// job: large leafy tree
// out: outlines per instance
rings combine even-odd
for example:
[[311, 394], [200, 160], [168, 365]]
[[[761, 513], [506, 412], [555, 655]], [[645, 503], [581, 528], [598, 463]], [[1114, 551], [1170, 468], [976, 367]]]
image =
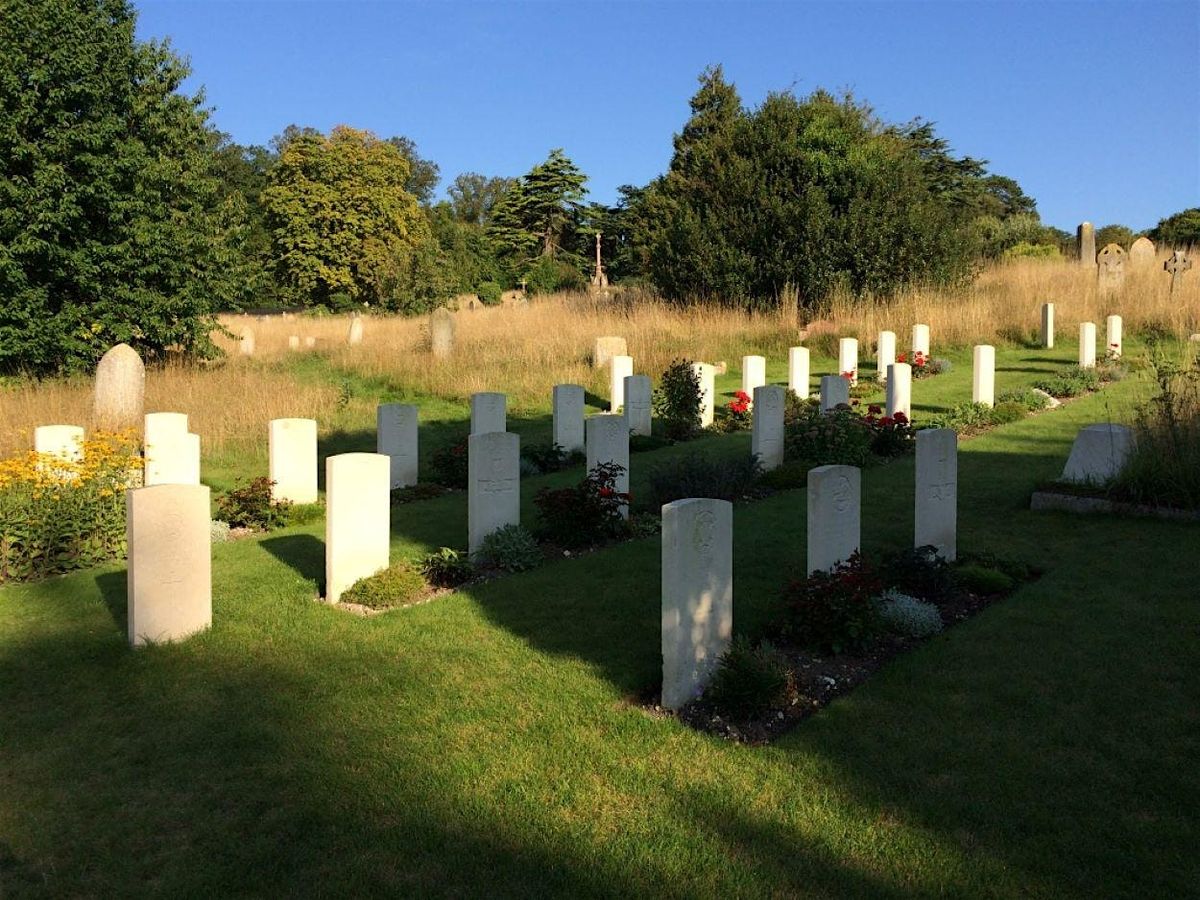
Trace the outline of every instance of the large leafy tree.
[[217, 136], [208, 124], [201, 97], [179, 93], [189, 68], [164, 44], [134, 40], [135, 12], [125, 0], [23, 0], [0, 7], [0, 369], [51, 372], [86, 367], [115, 342], [126, 341], [153, 358], [174, 347], [193, 352], [210, 351], [211, 309], [230, 301], [227, 271], [237, 254], [244, 221], [236, 203], [224, 204], [213, 162]]
[[503, 195], [513, 183], [515, 179], [503, 177], [491, 177], [472, 172], [459, 174], [448, 189], [450, 209], [453, 215], [459, 222], [481, 225], [486, 225], [490, 222], [493, 209]]
[[1159, 221], [1149, 234], [1152, 239], [1167, 247], [1191, 247], [1200, 246], [1200, 206], [1183, 210]]
[[572, 245], [572, 235], [581, 207], [586, 177], [560, 148], [551, 151], [547, 159], [513, 182], [503, 194], [493, 208], [490, 232], [504, 256], [517, 259], [531, 259], [538, 256], [552, 257]]
[[279, 155], [262, 196], [278, 277], [298, 302], [336, 307], [362, 301], [398, 310], [420, 311], [445, 289], [436, 282], [436, 248], [417, 198], [405, 188], [412, 170], [399, 148], [365, 131], [339, 125], [328, 135], [300, 129], [278, 141]]

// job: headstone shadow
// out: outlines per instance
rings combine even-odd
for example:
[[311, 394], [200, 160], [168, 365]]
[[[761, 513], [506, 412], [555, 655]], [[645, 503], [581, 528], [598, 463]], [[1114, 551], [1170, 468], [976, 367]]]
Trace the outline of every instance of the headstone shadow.
[[307, 580], [315, 582], [320, 590], [324, 591], [324, 563], [325, 543], [313, 535], [302, 533], [266, 538], [260, 542], [261, 546], [280, 561], [287, 565]]
[[127, 570], [122, 570], [115, 572], [104, 572], [95, 576], [95, 581], [104, 603], [118, 629], [123, 636], [127, 636], [128, 628]]

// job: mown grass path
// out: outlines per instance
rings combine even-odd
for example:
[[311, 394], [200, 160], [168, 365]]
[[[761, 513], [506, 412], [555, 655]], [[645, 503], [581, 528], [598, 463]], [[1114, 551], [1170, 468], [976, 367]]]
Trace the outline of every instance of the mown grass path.
[[[319, 526], [215, 548], [214, 629], [186, 643], [131, 653], [124, 642], [124, 571], [117, 567], [0, 591], [0, 895], [348, 895], [354, 893], [517, 896], [1184, 896], [1200, 882], [1196, 845], [1200, 787], [1200, 529], [1180, 523], [1029, 513], [1032, 486], [1057, 474], [1077, 429], [1132, 401], [1145, 386], [1127, 380], [1087, 399], [963, 443], [960, 465], [960, 547], [1018, 556], [1047, 570], [1039, 581], [909, 654], [769, 748], [744, 748], [648, 715], [628, 701], [658, 678], [658, 545], [650, 538], [479, 586], [417, 607], [364, 620], [312, 602], [322, 556]], [[778, 585], [804, 561], [805, 499], [801, 489], [735, 509], [735, 628], [752, 632], [769, 617]], [[869, 469], [864, 478], [863, 540], [868, 555], [911, 541], [912, 462]], [[393, 520], [395, 554], [462, 540], [462, 497], [398, 507]], [[971, 372], [961, 364], [954, 373], [917, 386], [918, 407], [960, 399]], [[747, 436], [706, 440], [722, 452], [748, 452]], [[634, 466], [681, 451], [635, 455]], [[1025, 365], [1005, 353], [999, 367]]]

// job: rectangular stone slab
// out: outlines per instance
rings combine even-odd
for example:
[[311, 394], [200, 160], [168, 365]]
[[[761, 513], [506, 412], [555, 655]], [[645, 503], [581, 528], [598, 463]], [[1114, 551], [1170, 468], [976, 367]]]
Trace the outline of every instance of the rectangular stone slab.
[[390, 473], [390, 485], [392, 490], [417, 484], [419, 467], [419, 411], [417, 405], [392, 403], [378, 405], [377, 410], [377, 452], [388, 456], [391, 462]]
[[807, 570], [809, 574], [818, 571], [827, 571], [850, 558], [860, 547], [861, 470], [855, 467], [842, 465], [828, 465], [810, 469], [807, 478]]
[[947, 562], [956, 560], [957, 498], [957, 435], [953, 429], [926, 429], [917, 432], [916, 437], [914, 547], [934, 546]]
[[269, 477], [274, 483], [271, 490], [272, 498], [300, 504], [310, 504], [318, 501], [318, 441], [316, 420], [303, 418], [281, 418], [269, 421]]
[[757, 456], [764, 471], [769, 471], [779, 467], [784, 462], [784, 415], [786, 400], [785, 388], [775, 385], [766, 385], [755, 388], [752, 427], [752, 454]]
[[641, 375], [625, 376], [624, 385], [625, 414], [631, 435], [650, 436], [652, 431], [652, 383], [649, 376]]
[[208, 487], [199, 485], [163, 484], [130, 490], [126, 494], [128, 560], [127, 577], [128, 640], [131, 646], [179, 640], [210, 627], [212, 619], [211, 579], [210, 492]]
[[495, 432], [503, 432], [507, 431], [506, 414], [506, 395], [498, 392], [480, 392], [472, 394], [470, 403], [471, 417], [471, 427], [470, 434], [474, 435]]
[[585, 446], [584, 435], [585, 389], [578, 385], [567, 384], [554, 386], [552, 394], [553, 442], [567, 452], [583, 451]]
[[390, 460], [387, 456], [371, 453], [348, 453], [326, 457], [326, 510], [325, 547], [326, 575], [325, 598], [330, 603], [338, 603], [343, 592], [356, 582], [388, 567], [390, 558]]
[[517, 434], [504, 432], [491, 432], [470, 436], [468, 440], [468, 549], [470, 554], [477, 553], [487, 535], [505, 526], [520, 524], [520, 440]]

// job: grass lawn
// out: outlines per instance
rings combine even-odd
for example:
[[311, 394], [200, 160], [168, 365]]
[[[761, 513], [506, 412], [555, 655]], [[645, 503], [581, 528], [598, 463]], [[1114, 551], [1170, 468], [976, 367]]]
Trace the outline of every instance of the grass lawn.
[[[1200, 797], [1200, 529], [1185, 524], [1028, 512], [1031, 488], [1058, 474], [1077, 428], [1128, 409], [1146, 385], [1129, 379], [1088, 398], [963, 443], [960, 461], [960, 548], [994, 550], [1044, 567], [1043, 578], [900, 659], [769, 748], [745, 748], [646, 714], [629, 700], [659, 680], [658, 543], [641, 540], [472, 588], [428, 604], [364, 620], [312, 602], [323, 561], [320, 524], [214, 548], [214, 629], [185, 643], [131, 652], [125, 645], [124, 569], [118, 566], [0, 590], [0, 895], [351, 895], [973, 896], [1132, 897], [1196, 895]], [[735, 509], [735, 629], [752, 633], [770, 616], [777, 587], [804, 562], [805, 492], [793, 491]], [[868, 555], [911, 542], [913, 465], [906, 459], [864, 473], [863, 538]], [[464, 495], [399, 506], [393, 516], [393, 557], [465, 542]], [[1075, 356], [1070, 345], [1052, 352], [1009, 350], [998, 353], [998, 392], [1030, 382]], [[917, 416], [970, 398], [970, 352], [952, 355], [955, 371], [914, 385]], [[746, 434], [633, 456], [634, 492], [646, 467], [681, 451], [749, 452]], [[533, 411], [513, 424], [532, 438], [548, 439], [548, 416]], [[346, 436], [338, 451], [374, 446], [366, 430]], [[528, 480], [525, 497], [539, 486], [578, 477], [578, 472]], [[722, 392], [740, 384], [733, 372], [718, 381]]]

